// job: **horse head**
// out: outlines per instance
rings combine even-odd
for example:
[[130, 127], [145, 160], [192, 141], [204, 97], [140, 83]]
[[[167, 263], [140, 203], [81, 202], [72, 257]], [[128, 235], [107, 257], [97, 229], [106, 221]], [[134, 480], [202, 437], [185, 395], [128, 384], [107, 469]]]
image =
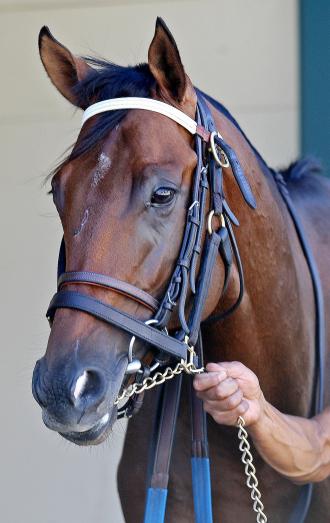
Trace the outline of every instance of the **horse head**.
[[[82, 271], [108, 275], [133, 286], [160, 300], [166, 290], [182, 241], [187, 211], [191, 196], [192, 178], [197, 161], [193, 138], [185, 129], [163, 115], [137, 109], [116, 111], [95, 116], [84, 124], [71, 153], [54, 174], [51, 185], [54, 203], [61, 219], [64, 233], [66, 271]], [[56, 311], [45, 355], [36, 364], [33, 379], [33, 394], [43, 410], [43, 420], [46, 425], [77, 444], [97, 444], [106, 438], [116, 418], [117, 410], [114, 404], [124, 379], [131, 336], [122, 329], [109, 325], [82, 311], [61, 308]], [[130, 96], [149, 98], [162, 101], [179, 109], [191, 118], [195, 118], [197, 98], [192, 84], [184, 70], [175, 41], [162, 20], [158, 19], [154, 37], [148, 50], [148, 63], [132, 67], [121, 67], [105, 61], [76, 57], [53, 37], [46, 27], [41, 30], [39, 38], [40, 57], [47, 73], [55, 87], [75, 106], [82, 109], [103, 100]], [[145, 302], [129, 298], [125, 293], [81, 282], [69, 282], [66, 286], [71, 290], [79, 290], [142, 321], [150, 319], [152, 312]], [[203, 317], [208, 316], [216, 307], [224, 277], [223, 265], [217, 262], [211, 288], [204, 308]], [[140, 359], [147, 358], [151, 348], [137, 339], [133, 349]], [[176, 328], [176, 313], [168, 326]]]

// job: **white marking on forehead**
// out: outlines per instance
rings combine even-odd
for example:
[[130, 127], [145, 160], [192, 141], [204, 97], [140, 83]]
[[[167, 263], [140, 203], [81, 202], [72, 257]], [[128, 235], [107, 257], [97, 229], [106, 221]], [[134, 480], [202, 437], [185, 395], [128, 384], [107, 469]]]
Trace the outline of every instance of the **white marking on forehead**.
[[73, 395], [76, 400], [80, 397], [86, 385], [88, 379], [88, 375], [86, 371], [84, 371], [82, 375], [78, 377], [75, 387]]
[[84, 212], [82, 220], [79, 226], [74, 232], [74, 236], [75, 236], [79, 235], [86, 224], [88, 220], [89, 216], [89, 211], [87, 208]]
[[102, 152], [99, 157], [97, 166], [93, 174], [91, 186], [95, 188], [104, 177], [111, 165], [111, 160], [106, 154]]

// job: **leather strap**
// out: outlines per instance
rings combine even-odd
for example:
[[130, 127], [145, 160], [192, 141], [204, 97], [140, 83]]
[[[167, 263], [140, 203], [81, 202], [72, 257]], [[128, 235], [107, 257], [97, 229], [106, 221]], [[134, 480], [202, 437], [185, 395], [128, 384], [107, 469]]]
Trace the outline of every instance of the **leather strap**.
[[210, 235], [208, 234], [205, 240], [205, 244], [198, 282], [197, 293], [198, 299], [194, 301], [193, 307], [189, 319], [189, 341], [193, 346], [196, 344], [200, 327], [201, 317], [203, 312], [211, 281], [212, 274], [218, 254], [221, 237], [217, 232], [214, 232]]
[[[280, 172], [272, 171], [275, 180], [294, 224], [310, 273], [313, 287], [315, 306], [315, 367], [314, 386], [312, 402], [310, 412], [310, 417], [322, 412], [324, 405], [324, 380], [325, 358], [325, 349], [326, 345], [325, 336], [325, 315], [323, 291], [318, 269], [313, 252], [308, 241], [302, 224], [291, 198], [284, 179]], [[289, 519], [289, 523], [304, 523], [310, 507], [313, 491], [313, 484], [309, 483], [301, 487], [297, 503]]]
[[310, 417], [322, 412], [324, 408], [324, 379], [326, 344], [325, 329], [325, 315], [323, 289], [316, 261], [303, 227], [302, 223], [293, 203], [282, 175], [277, 172], [273, 172], [277, 185], [286, 205], [295, 227], [298, 238], [309, 269], [313, 287], [315, 307], [315, 343], [316, 347], [315, 354], [316, 360], [315, 365], [315, 369], [314, 389], [312, 405], [310, 411]]
[[[208, 449], [207, 426], [206, 413], [203, 407], [203, 401], [197, 397], [195, 389], [193, 387], [193, 383], [192, 380], [190, 384], [191, 388], [191, 409], [192, 431], [192, 447], [191, 451], [192, 457], [204, 458], [208, 458]], [[195, 349], [198, 360], [198, 366], [204, 366], [203, 355], [203, 347], [201, 330], [198, 332], [198, 338]]]
[[169, 470], [177, 418], [181, 391], [182, 378], [182, 374], [175, 379], [167, 382], [163, 384], [159, 399], [152, 443], [152, 458], [150, 472], [149, 486], [152, 488], [167, 488], [169, 477]]
[[[118, 98], [114, 98], [97, 102], [89, 106], [83, 113], [82, 126], [90, 118], [98, 114], [105, 112], [117, 110], [138, 109], [152, 111], [163, 115], [173, 120], [183, 127], [189, 132], [194, 135], [197, 131], [197, 124], [194, 120], [177, 108], [167, 103], [149, 98], [137, 97], [122, 97]], [[206, 132], [204, 136], [208, 136]], [[202, 131], [199, 128], [199, 133]]]
[[58, 280], [58, 290], [64, 285], [72, 283], [78, 283], [94, 285], [108, 288], [114, 291], [127, 296], [147, 307], [153, 311], [157, 311], [159, 307], [159, 303], [153, 296], [129, 283], [123, 281], [112, 277], [97, 273], [88, 271], [73, 271], [67, 272], [61, 274]]
[[86, 312], [131, 334], [159, 348], [165, 352], [179, 359], [186, 359], [187, 353], [187, 345], [175, 338], [168, 335], [162, 331], [148, 325], [124, 312], [117, 309], [94, 298], [89, 295], [85, 295], [74, 291], [65, 291], [61, 290], [55, 294], [49, 306], [47, 313], [47, 317], [52, 320], [57, 308], [70, 308]]
[[[206, 413], [203, 407], [203, 402], [198, 398], [191, 382], [190, 386], [191, 400], [192, 447], [191, 451], [192, 478], [193, 494], [195, 517], [195, 523], [213, 523], [210, 465], [208, 454], [208, 449]], [[203, 366], [203, 350], [201, 333], [199, 332], [198, 340], [196, 346], [196, 350], [199, 366]]]
[[[207, 318], [203, 321], [203, 325], [207, 325], [223, 320], [234, 312], [239, 306], [243, 298], [244, 292], [244, 276], [243, 267], [240, 256], [238, 247], [232, 227], [228, 217], [225, 214], [225, 220], [227, 227], [228, 234], [230, 238], [231, 246], [233, 250], [236, 262], [236, 265], [239, 277], [239, 293], [237, 298], [233, 305], [224, 311], [218, 314], [213, 315]], [[225, 269], [227, 269], [227, 273], [225, 275], [225, 281], [223, 291], [224, 293], [228, 284], [228, 277], [230, 269], [225, 262]]]
[[169, 470], [176, 425], [181, 390], [182, 374], [174, 380], [164, 383], [162, 386], [158, 400], [154, 431], [152, 440], [151, 457], [151, 461], [149, 465], [149, 476], [145, 508], [144, 523], [164, 523], [168, 488]]
[[228, 158], [234, 177], [240, 190], [243, 197], [246, 202], [252, 209], [256, 209], [256, 202], [249, 183], [245, 176], [241, 166], [235, 153], [233, 149], [218, 135], [215, 139], [216, 144], [223, 150]]

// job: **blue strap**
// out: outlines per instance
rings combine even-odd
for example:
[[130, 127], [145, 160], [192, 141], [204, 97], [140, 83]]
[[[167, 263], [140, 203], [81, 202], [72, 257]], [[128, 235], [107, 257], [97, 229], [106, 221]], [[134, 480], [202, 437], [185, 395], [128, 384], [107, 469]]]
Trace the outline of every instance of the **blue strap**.
[[191, 457], [192, 473], [193, 496], [194, 500], [195, 523], [213, 523], [212, 512], [211, 487], [209, 458]]
[[146, 506], [145, 510], [144, 523], [162, 523], [164, 522], [166, 506], [167, 494], [167, 489], [153, 488], [148, 488], [147, 493]]

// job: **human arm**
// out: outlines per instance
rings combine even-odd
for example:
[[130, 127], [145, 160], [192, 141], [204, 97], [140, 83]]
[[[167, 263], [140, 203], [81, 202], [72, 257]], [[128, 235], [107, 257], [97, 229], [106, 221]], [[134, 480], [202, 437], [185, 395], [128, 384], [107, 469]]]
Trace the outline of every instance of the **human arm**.
[[203, 400], [205, 409], [218, 423], [228, 425], [236, 425], [239, 415], [244, 418], [246, 426], [256, 448], [265, 461], [276, 470], [296, 483], [316, 482], [325, 479], [330, 473], [330, 408], [326, 409], [323, 413], [311, 419], [283, 414], [266, 400], [261, 390], [258, 379], [253, 372], [239, 362], [226, 362], [218, 364], [211, 363], [206, 366], [208, 372], [195, 377], [194, 384], [198, 396]]

